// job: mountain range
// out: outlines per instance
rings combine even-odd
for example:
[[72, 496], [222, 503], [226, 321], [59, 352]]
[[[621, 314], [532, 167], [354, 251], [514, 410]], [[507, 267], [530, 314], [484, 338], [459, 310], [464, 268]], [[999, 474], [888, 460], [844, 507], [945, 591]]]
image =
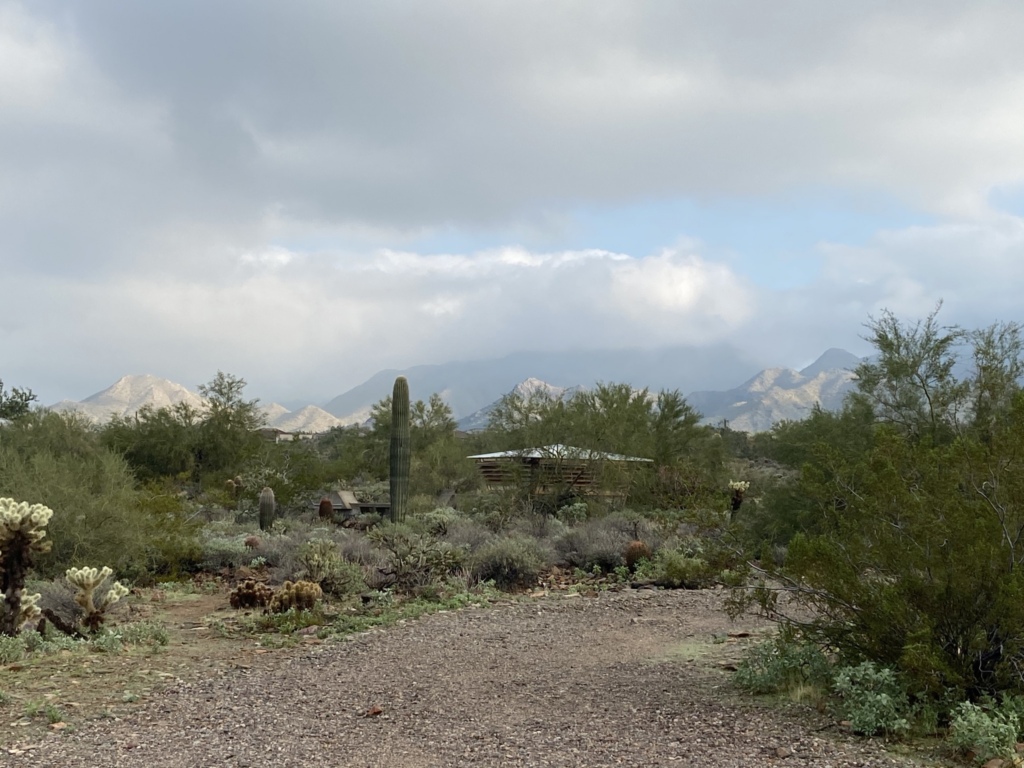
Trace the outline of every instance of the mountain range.
[[[323, 432], [333, 427], [366, 422], [372, 405], [390, 393], [395, 376], [403, 375], [409, 378], [414, 398], [424, 398], [436, 391], [451, 407], [460, 429], [471, 430], [486, 427], [488, 416], [502, 396], [514, 391], [527, 394], [539, 391], [550, 397], [568, 397], [575, 391], [598, 382], [624, 382], [653, 390], [677, 389], [687, 394], [687, 401], [703, 414], [705, 423], [728, 422], [734, 429], [753, 432], [766, 430], [779, 421], [804, 418], [817, 402], [827, 409], [837, 409], [853, 386], [852, 370], [861, 360], [845, 350], [830, 349], [804, 369], [767, 368], [749, 377], [743, 384], [729, 388], [721, 383], [749, 374], [749, 364], [726, 347], [697, 350], [578, 352], [560, 355], [523, 353], [494, 361], [474, 361], [383, 371], [322, 406], [308, 405], [293, 411], [275, 402], [262, 406], [268, 425], [289, 432]], [[116, 415], [131, 415], [144, 406], [167, 407], [183, 401], [202, 409], [203, 398], [180, 384], [149, 375], [124, 376], [112, 386], [81, 401], [64, 400], [50, 407], [59, 410], [75, 410], [100, 423]], [[722, 389], [696, 389], [700, 382]]]

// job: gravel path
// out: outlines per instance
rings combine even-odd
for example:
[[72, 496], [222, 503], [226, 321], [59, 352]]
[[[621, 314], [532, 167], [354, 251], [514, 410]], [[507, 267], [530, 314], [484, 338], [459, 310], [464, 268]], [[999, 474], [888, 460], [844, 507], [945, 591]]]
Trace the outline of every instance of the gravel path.
[[[709, 644], [710, 637], [739, 629], [717, 610], [718, 592], [658, 592], [642, 590], [605, 594], [598, 598], [562, 597], [431, 616], [404, 625], [305, 650], [267, 654], [249, 669], [234, 669], [211, 679], [176, 684], [123, 721], [95, 721], [72, 733], [53, 733], [19, 754], [0, 754], [0, 765], [66, 768], [117, 766], [164, 767], [433, 766], [911, 766], [913, 761], [886, 753], [879, 743], [843, 736], [817, 713], [781, 713], [734, 694], [718, 663], [736, 644]], [[742, 629], [757, 628], [756, 620], [744, 619]]]

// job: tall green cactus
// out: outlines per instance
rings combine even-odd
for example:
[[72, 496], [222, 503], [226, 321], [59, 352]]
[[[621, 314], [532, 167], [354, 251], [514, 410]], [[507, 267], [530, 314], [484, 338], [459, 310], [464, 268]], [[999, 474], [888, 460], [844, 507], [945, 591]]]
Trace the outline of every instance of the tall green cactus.
[[264, 487], [259, 498], [259, 526], [261, 530], [265, 530], [269, 529], [273, 522], [276, 509], [276, 503], [274, 491], [269, 487]]
[[392, 417], [389, 460], [390, 474], [390, 495], [391, 501], [390, 516], [391, 522], [401, 522], [405, 517], [408, 504], [411, 455], [409, 412], [409, 388], [407, 378], [400, 376], [395, 380], [392, 399]]

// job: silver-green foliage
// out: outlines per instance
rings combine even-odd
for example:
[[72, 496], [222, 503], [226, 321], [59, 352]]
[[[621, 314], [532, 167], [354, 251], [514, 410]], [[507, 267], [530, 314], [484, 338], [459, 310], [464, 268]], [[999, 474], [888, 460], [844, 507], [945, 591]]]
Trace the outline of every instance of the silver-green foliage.
[[4, 635], [0, 635], [0, 664], [8, 664], [15, 663], [21, 660], [27, 651], [25, 639], [20, 635], [10, 636]]
[[849, 721], [851, 729], [856, 733], [867, 735], [898, 735], [907, 733], [910, 729], [910, 705], [906, 691], [893, 669], [880, 666], [867, 660], [858, 665], [842, 667], [836, 673], [833, 690], [841, 698], [838, 707], [842, 719]]
[[949, 744], [958, 752], [964, 754], [973, 751], [979, 763], [994, 758], [1011, 759], [1015, 754], [1015, 747], [1022, 727], [1020, 699], [1005, 699], [1002, 706], [994, 707], [985, 707], [969, 702], [961, 702], [955, 710], [950, 722]]
[[483, 545], [470, 556], [469, 564], [474, 577], [481, 581], [492, 581], [501, 589], [525, 588], [534, 585], [546, 563], [548, 554], [542, 544], [533, 538], [519, 534], [511, 534], [492, 539]]

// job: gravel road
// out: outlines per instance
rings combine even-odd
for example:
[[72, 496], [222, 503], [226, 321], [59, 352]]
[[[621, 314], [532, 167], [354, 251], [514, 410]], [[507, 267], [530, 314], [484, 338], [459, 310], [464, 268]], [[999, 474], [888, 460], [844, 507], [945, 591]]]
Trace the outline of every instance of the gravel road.
[[256, 663], [204, 679], [175, 683], [124, 720], [95, 720], [71, 733], [59, 731], [0, 755], [0, 765], [66, 768], [115, 766], [157, 768], [348, 766], [716, 766], [858, 766], [865, 767], [922, 765], [886, 751], [882, 743], [848, 736], [814, 710], [775, 710], [736, 694], [721, 666], [745, 642], [726, 638], [727, 634], [764, 628], [753, 618], [733, 624], [717, 609], [720, 593], [637, 590], [583, 597], [556, 597], [436, 615], [340, 642], [261, 656]]

